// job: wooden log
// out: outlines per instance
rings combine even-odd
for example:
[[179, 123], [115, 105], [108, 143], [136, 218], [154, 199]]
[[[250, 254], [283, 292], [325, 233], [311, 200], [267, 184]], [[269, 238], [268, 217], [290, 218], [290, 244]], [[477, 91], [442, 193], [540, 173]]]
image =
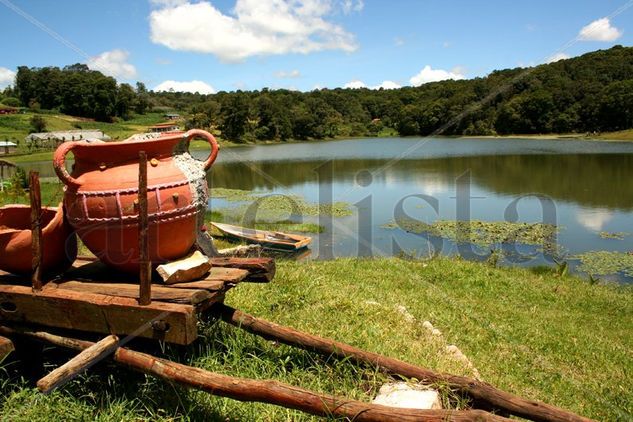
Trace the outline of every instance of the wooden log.
[[248, 245], [239, 245], [234, 247], [222, 249], [218, 251], [219, 256], [226, 257], [239, 257], [254, 256], [258, 256], [262, 251], [262, 246], [258, 244], [250, 244]]
[[1, 362], [10, 354], [15, 350], [15, 346], [11, 340], [5, 337], [0, 337], [0, 362]]
[[41, 218], [42, 214], [41, 209], [41, 195], [39, 179], [39, 173], [35, 171], [29, 171], [29, 191], [31, 211], [31, 226], [32, 248], [32, 287], [34, 291], [39, 291], [42, 287], [42, 258], [43, 252], [42, 233]]
[[218, 258], [210, 258], [209, 262], [211, 263], [212, 267], [220, 267], [244, 269], [249, 271], [249, 275], [246, 281], [255, 282], [270, 282], [274, 277], [276, 269], [274, 258], [236, 258], [220, 257]]
[[[93, 293], [114, 296], [134, 298], [138, 298], [138, 285], [125, 283], [95, 283], [75, 281], [68, 281], [56, 285], [58, 289], [70, 290], [78, 292]], [[183, 288], [175, 289], [159, 285], [152, 285], [151, 294], [152, 301], [157, 301], [188, 304], [196, 305], [204, 301], [212, 299], [214, 294], [202, 288], [190, 289]], [[50, 282], [47, 286], [53, 288]]]
[[[377, 422], [382, 421], [452, 421], [456, 422], [475, 421], [509, 422], [509, 419], [480, 410], [455, 411], [451, 410], [421, 410], [397, 408], [367, 403], [315, 392], [272, 380], [260, 380], [232, 377], [181, 364], [124, 348], [118, 348], [112, 356], [114, 361], [136, 371], [142, 372], [186, 387], [195, 388], [219, 396], [242, 401], [268, 403], [302, 411], [314, 415], [328, 417], [341, 417], [359, 421]], [[23, 329], [17, 330], [0, 326], [0, 333], [6, 335], [23, 335], [33, 339], [77, 350], [85, 349], [95, 343]]]
[[123, 297], [73, 291], [51, 287], [34, 294], [29, 286], [0, 285], [0, 320], [16, 322], [28, 321], [33, 324], [107, 334], [127, 335], [158, 339], [173, 343], [185, 345], [190, 344], [197, 336], [197, 317], [195, 308], [191, 305], [158, 302], [154, 302], [147, 306], [140, 306], [136, 299]]
[[365, 351], [347, 344], [305, 333], [292, 328], [279, 325], [247, 314], [223, 304], [217, 304], [212, 309], [220, 314], [223, 320], [235, 326], [267, 339], [328, 355], [333, 355], [359, 362], [379, 367], [388, 372], [410, 378], [415, 378], [423, 382], [443, 384], [472, 397], [476, 405], [481, 407], [511, 414], [535, 421], [570, 422], [588, 422], [592, 420], [560, 408], [540, 402], [523, 398], [498, 389], [489, 384], [471, 378], [440, 373], [375, 353]]
[[151, 302], [151, 263], [149, 259], [148, 226], [147, 179], [147, 157], [145, 151], [139, 151], [139, 177], [138, 181], [139, 187], [138, 193], [139, 213], [139, 261], [140, 269], [139, 274], [140, 280], [139, 305], [149, 305]]
[[68, 362], [52, 371], [37, 382], [37, 387], [40, 392], [46, 394], [70, 381], [72, 379], [111, 354], [118, 348], [118, 337], [111, 335], [86, 348]]

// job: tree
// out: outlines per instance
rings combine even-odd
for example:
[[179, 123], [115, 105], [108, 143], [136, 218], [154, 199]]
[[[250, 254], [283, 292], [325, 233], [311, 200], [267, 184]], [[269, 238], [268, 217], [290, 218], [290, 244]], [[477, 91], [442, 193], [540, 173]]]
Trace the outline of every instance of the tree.
[[30, 120], [31, 127], [33, 131], [37, 133], [46, 131], [46, 120], [40, 115], [33, 115]]
[[149, 107], [149, 96], [147, 90], [143, 82], [136, 82], [136, 93], [137, 97], [136, 100], [135, 109], [136, 113], [141, 114], [145, 114], [145, 113]]
[[221, 128], [223, 136], [230, 140], [241, 141], [246, 129], [248, 117], [248, 107], [245, 96], [239, 92], [232, 96], [222, 105], [222, 120]]

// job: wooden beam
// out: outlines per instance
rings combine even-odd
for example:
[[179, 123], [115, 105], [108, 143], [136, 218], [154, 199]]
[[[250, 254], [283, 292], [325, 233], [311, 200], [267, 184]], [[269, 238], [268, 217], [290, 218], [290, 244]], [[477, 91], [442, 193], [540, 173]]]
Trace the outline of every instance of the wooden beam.
[[46, 394], [59, 387], [65, 384], [95, 364], [104, 359], [118, 348], [118, 337], [111, 335], [88, 347], [83, 350], [69, 361], [51, 372], [37, 382], [37, 387], [40, 392]]
[[138, 193], [139, 213], [139, 261], [140, 269], [139, 273], [140, 279], [139, 305], [149, 305], [151, 302], [151, 263], [149, 259], [148, 228], [147, 175], [147, 157], [145, 151], [139, 151], [139, 177], [138, 181], [139, 187]]
[[35, 171], [29, 171], [29, 192], [31, 211], [32, 264], [32, 274], [31, 279], [33, 291], [39, 291], [42, 287], [42, 266], [43, 260], [42, 258], [43, 252], [41, 218], [42, 214], [41, 209], [41, 195], [39, 179], [39, 173]]
[[276, 270], [275, 260], [271, 258], [241, 258], [219, 257], [213, 257], [209, 261], [213, 267], [238, 268], [248, 270], [249, 274], [247, 281], [256, 282], [270, 282], [274, 277]]
[[[57, 288], [79, 292], [103, 294], [104, 295], [134, 298], [138, 298], [138, 285], [125, 283], [97, 283], [73, 281], [57, 283]], [[159, 285], [152, 285], [151, 294], [152, 301], [161, 301], [165, 302], [189, 304], [195, 305], [204, 301], [212, 299], [214, 295], [208, 291], [202, 288], [189, 289], [185, 288], [176, 289]], [[50, 282], [47, 287], [51, 285]]]
[[79, 292], [52, 287], [43, 289], [37, 294], [33, 294], [31, 287], [11, 285], [0, 285], [0, 320], [18, 322], [26, 322], [47, 326], [107, 334], [127, 335], [158, 339], [182, 345], [190, 344], [197, 336], [197, 319], [195, 308], [191, 305], [155, 302], [147, 306], [140, 306], [136, 299], [92, 293]]
[[0, 362], [1, 362], [11, 353], [15, 350], [15, 346], [11, 340], [5, 337], [0, 337]]
[[489, 409], [505, 412], [535, 421], [552, 422], [587, 422], [591, 420], [560, 408], [537, 401], [522, 398], [496, 388], [486, 383], [471, 378], [440, 373], [378, 354], [362, 350], [347, 344], [305, 333], [292, 328], [279, 325], [247, 314], [223, 304], [217, 304], [212, 309], [220, 314], [225, 322], [267, 339], [321, 353], [328, 356], [332, 355], [381, 368], [391, 373], [425, 382], [442, 384], [472, 397], [477, 405]]
[[[434, 422], [446, 421], [461, 422], [471, 421], [494, 422], [512, 422], [509, 419], [480, 410], [423, 410], [399, 408], [367, 403], [308, 390], [272, 380], [258, 380], [228, 376], [181, 364], [124, 348], [118, 348], [113, 355], [114, 361], [136, 371], [152, 375], [170, 382], [197, 389], [219, 396], [242, 401], [267, 403], [298, 410], [318, 416], [329, 417], [346, 418], [356, 421], [380, 422], [385, 421], [411, 421]], [[17, 331], [0, 325], [0, 333], [7, 335], [23, 335], [33, 339], [79, 350], [90, 347], [93, 343], [46, 333], [23, 330]]]

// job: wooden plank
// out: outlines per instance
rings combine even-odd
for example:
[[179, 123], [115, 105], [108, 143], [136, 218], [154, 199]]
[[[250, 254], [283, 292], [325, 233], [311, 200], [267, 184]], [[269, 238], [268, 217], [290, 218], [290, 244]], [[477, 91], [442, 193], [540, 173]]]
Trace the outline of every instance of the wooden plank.
[[15, 350], [15, 348], [13, 342], [9, 339], [5, 337], [0, 337], [0, 362], [1, 362], [11, 353]]
[[[136, 298], [138, 297], [138, 285], [125, 283], [101, 283], [74, 281], [67, 281], [55, 285], [59, 289], [71, 290], [79, 292], [94, 293], [113, 296]], [[185, 288], [179, 289], [174, 289], [160, 285], [152, 285], [151, 292], [151, 299], [154, 300], [166, 302], [190, 304], [194, 305], [213, 298], [213, 294], [204, 289], [189, 289]]]
[[110, 335], [85, 349], [66, 363], [52, 371], [37, 382], [37, 387], [40, 392], [46, 394], [68, 382], [115, 351], [118, 347], [118, 337]]
[[141, 307], [135, 299], [91, 293], [84, 293], [51, 287], [34, 294], [30, 287], [0, 285], [0, 320], [19, 322], [108, 334], [128, 335], [159, 339], [178, 344], [190, 344], [197, 336], [195, 308], [191, 305], [157, 302]]
[[274, 258], [240, 258], [218, 257], [213, 257], [209, 261], [213, 267], [221, 267], [245, 269], [249, 271], [249, 277], [244, 281], [259, 282], [270, 282], [274, 277], [276, 269]]
[[218, 291], [225, 290], [237, 284], [245, 279], [250, 273], [246, 270], [227, 268], [212, 268], [209, 275], [205, 279], [192, 282], [174, 284], [164, 287], [172, 289], [179, 289], [183, 288], [188, 289], [204, 289], [210, 291]]
[[42, 260], [43, 250], [42, 235], [41, 218], [42, 214], [41, 207], [41, 195], [39, 179], [39, 173], [35, 171], [29, 171], [29, 191], [31, 211], [32, 265], [32, 274], [31, 278], [33, 290], [41, 290], [42, 286]]
[[147, 176], [147, 157], [145, 151], [139, 151], [139, 173], [138, 182], [139, 188], [138, 193], [139, 215], [139, 261], [140, 268], [139, 275], [140, 279], [139, 300], [139, 305], [147, 305], [151, 303], [151, 263], [149, 259], [148, 226], [149, 226], [148, 219]]

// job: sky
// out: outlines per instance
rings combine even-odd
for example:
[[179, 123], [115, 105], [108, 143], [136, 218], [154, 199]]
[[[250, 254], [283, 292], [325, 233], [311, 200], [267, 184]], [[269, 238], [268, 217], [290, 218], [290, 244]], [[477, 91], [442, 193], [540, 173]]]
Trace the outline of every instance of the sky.
[[17, 66], [42, 67], [84, 63], [125, 83], [144, 82], [149, 89], [208, 92], [286, 88], [304, 91], [323, 88], [349, 87], [390, 88], [419, 85], [437, 80], [470, 78], [484, 76], [496, 69], [531, 66], [617, 45], [633, 46], [633, 0], [535, 0], [518, 2], [509, 0], [145, 0], [0, 0], [0, 88], [12, 84]]

